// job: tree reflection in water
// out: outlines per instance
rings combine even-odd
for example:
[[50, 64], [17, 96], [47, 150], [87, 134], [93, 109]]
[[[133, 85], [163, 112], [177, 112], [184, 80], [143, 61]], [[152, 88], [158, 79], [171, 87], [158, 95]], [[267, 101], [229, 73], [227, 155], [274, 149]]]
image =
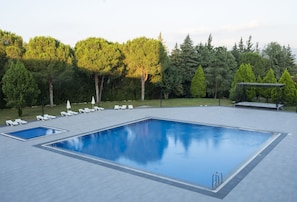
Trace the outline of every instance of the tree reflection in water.
[[121, 164], [135, 168], [167, 176], [208, 187], [212, 187], [210, 179], [214, 172], [218, 171], [222, 172], [225, 176], [229, 176], [253, 154], [258, 150], [260, 146], [270, 138], [272, 134], [259, 132], [240, 130], [236, 129], [193, 124], [170, 121], [151, 119], [146, 120], [78, 137], [71, 138], [67, 140], [53, 144], [52, 146], [60, 148], [90, 155], [109, 160]]

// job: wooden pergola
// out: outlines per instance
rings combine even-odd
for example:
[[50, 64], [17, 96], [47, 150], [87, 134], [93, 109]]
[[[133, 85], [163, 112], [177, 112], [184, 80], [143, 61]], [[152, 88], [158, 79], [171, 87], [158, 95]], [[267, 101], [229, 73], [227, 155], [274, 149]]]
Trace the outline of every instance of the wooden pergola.
[[[243, 82], [239, 82], [241, 83], [237, 83], [236, 92], [236, 99], [235, 106], [238, 107], [249, 107], [260, 108], [273, 109], [278, 110], [283, 108], [284, 106], [284, 90], [285, 84], [273, 83], [257, 83]], [[264, 88], [276, 88], [276, 102], [274, 103], [251, 102], [246, 101], [246, 88], [249, 88], [247, 87]], [[237, 101], [238, 95], [238, 91], [240, 88], [243, 89], [243, 96], [242, 100]], [[279, 91], [281, 91], [281, 99], [279, 99]]]

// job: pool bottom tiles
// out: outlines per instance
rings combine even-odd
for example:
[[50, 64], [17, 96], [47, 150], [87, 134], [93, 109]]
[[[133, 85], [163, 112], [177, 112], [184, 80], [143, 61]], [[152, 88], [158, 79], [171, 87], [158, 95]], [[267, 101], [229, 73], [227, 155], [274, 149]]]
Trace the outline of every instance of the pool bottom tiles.
[[[227, 189], [232, 189], [235, 185], [229, 178], [240, 171], [241, 175], [246, 173], [254, 167], [256, 162], [261, 160], [256, 157], [259, 152], [263, 153], [270, 143], [275, 141], [279, 135], [271, 132], [263, 132], [197, 124], [180, 122], [168, 120], [152, 119], [147, 119], [125, 125], [123, 125], [106, 130], [98, 131], [46, 144], [45, 147], [60, 151], [66, 151], [69, 156], [69, 150], [73, 156], [78, 156], [89, 161], [88, 156], [96, 157], [99, 164], [125, 171], [181, 187], [219, 197], [221, 197], [220, 190], [225, 193]], [[230, 181], [227, 186], [221, 186], [223, 183], [227, 185], [226, 181]], [[253, 164], [246, 164], [253, 161]]]

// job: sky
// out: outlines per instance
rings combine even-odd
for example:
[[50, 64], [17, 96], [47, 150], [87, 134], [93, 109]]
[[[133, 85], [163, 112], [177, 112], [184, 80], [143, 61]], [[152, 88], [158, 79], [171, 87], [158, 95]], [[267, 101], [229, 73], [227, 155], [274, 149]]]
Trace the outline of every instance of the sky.
[[297, 0], [291, 0], [175, 0], [1, 0], [0, 29], [14, 33], [22, 37], [25, 42], [37, 36], [49, 36], [73, 47], [79, 41], [91, 37], [100, 37], [109, 41], [123, 43], [138, 37], [158, 38], [161, 32], [165, 44], [170, 52], [177, 45], [182, 44], [188, 33], [194, 45], [207, 42], [208, 36], [212, 34], [212, 42], [214, 46], [225, 46], [230, 50], [242, 38], [245, 43], [251, 35], [253, 44], [258, 43], [260, 48], [272, 42], [277, 42], [283, 46], [289, 45], [296, 56], [297, 52]]

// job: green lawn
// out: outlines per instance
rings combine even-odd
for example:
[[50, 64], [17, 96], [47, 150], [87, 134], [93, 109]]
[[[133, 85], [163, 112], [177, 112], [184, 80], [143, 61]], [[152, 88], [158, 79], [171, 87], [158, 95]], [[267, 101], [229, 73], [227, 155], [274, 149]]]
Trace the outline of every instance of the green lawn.
[[[100, 106], [106, 109], [113, 109], [114, 105], [132, 104], [135, 107], [169, 107], [190, 106], [199, 106], [203, 105], [212, 106], [219, 106], [217, 105], [226, 106], [233, 106], [232, 101], [225, 99], [219, 99], [195, 98], [191, 98], [185, 99], [182, 98], [178, 99], [156, 100], [134, 101], [124, 101], [102, 102]], [[33, 107], [28, 107], [24, 108], [23, 113], [22, 119], [29, 121], [32, 120], [36, 120], [36, 115], [42, 115], [42, 106], [35, 106]], [[18, 118], [17, 109], [0, 109], [0, 125], [5, 125], [5, 120]], [[58, 105], [53, 107], [45, 106], [44, 109], [44, 113], [59, 116], [61, 111], [66, 111], [66, 103], [63, 105]], [[78, 111], [78, 109], [87, 107], [92, 109], [92, 105], [89, 103], [71, 103], [72, 111]], [[285, 111], [296, 111], [296, 106], [285, 107]]]

